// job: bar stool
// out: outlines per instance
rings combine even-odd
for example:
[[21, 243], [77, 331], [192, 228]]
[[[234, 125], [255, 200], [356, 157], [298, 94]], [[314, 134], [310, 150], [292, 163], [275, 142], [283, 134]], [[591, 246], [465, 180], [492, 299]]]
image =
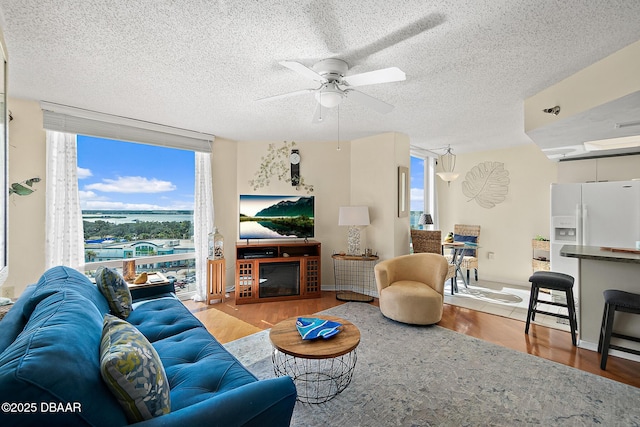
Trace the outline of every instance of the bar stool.
[[[532, 284], [528, 311], [525, 330], [525, 334], [528, 334], [531, 319], [535, 321], [535, 314], [539, 313], [569, 320], [573, 346], [577, 345], [576, 333], [577, 329], [577, 321], [574, 298], [572, 289], [574, 284], [574, 279], [572, 276], [562, 273], [546, 271], [537, 271], [528, 279]], [[541, 288], [565, 292], [567, 303], [565, 304], [559, 302], [549, 301], [538, 301], [539, 291]], [[568, 315], [539, 310], [536, 308], [539, 303], [563, 307], [568, 308]]]
[[640, 342], [640, 338], [613, 332], [614, 315], [616, 311], [625, 312], [635, 314], [640, 314], [640, 294], [633, 293], [617, 290], [607, 290], [603, 292], [605, 304], [599, 341], [598, 346], [598, 353], [601, 353], [601, 369], [605, 371], [609, 349], [613, 349], [637, 355], [640, 355], [640, 351], [627, 347], [616, 345], [610, 343], [612, 337], [628, 340], [636, 342]]

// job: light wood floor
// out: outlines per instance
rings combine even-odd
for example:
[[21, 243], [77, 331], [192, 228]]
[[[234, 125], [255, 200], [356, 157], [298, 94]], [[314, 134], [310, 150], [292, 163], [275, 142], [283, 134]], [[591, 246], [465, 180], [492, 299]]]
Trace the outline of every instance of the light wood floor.
[[[640, 388], [640, 362], [635, 362], [609, 355], [606, 372], [600, 369], [599, 355], [595, 352], [572, 346], [570, 333], [538, 325], [532, 324], [528, 335], [524, 335], [524, 322], [451, 305], [445, 304], [443, 318], [438, 324], [443, 327], [509, 348], [541, 357]], [[210, 305], [185, 300], [185, 305], [200, 319], [207, 328], [220, 342], [225, 343], [273, 326], [280, 321], [289, 317], [313, 314], [344, 303], [335, 298], [335, 292], [323, 291], [322, 298], [282, 302], [236, 305], [233, 296], [221, 303]], [[370, 304], [378, 306], [376, 300]]]

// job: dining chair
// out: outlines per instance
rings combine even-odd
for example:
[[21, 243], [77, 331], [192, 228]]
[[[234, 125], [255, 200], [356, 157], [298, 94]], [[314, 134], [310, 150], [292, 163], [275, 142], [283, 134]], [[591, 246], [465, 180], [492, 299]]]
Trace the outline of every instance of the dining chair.
[[[477, 225], [455, 224], [454, 227], [454, 242], [472, 242], [478, 244], [479, 242], [480, 230], [481, 226]], [[469, 282], [470, 272], [469, 274], [470, 269], [474, 269], [476, 283], [478, 280], [478, 262], [477, 249], [466, 249], [463, 254], [463, 258], [459, 267], [466, 269], [467, 282]], [[452, 255], [450, 254], [444, 255], [451, 264], [452, 261]]]
[[[411, 229], [411, 238], [413, 249], [413, 253], [431, 253], [442, 254], [442, 236], [440, 230], [429, 230]], [[447, 274], [445, 277], [445, 283], [447, 279], [451, 279], [452, 292], [455, 285], [455, 266], [449, 261]]]

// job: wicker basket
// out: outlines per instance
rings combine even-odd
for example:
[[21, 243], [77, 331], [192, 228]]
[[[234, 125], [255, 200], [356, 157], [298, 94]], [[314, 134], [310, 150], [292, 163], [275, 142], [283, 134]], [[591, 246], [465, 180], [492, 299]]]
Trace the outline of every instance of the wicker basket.
[[537, 240], [533, 239], [535, 240], [532, 240], [532, 247], [534, 250], [538, 250], [549, 251], [550, 249], [550, 243], [549, 241], [545, 241]]
[[549, 261], [543, 261], [535, 259], [532, 259], [532, 263], [533, 271], [549, 271], [550, 269], [550, 265]]

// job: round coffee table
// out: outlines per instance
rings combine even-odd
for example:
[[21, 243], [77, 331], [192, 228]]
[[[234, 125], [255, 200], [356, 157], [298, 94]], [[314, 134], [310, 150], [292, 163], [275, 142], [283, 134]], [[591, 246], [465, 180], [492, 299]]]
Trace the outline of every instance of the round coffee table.
[[334, 321], [342, 324], [338, 334], [328, 339], [303, 340], [296, 328], [296, 321], [298, 317], [317, 317], [312, 315], [303, 315], [289, 318], [275, 325], [270, 332], [270, 339], [273, 347], [272, 360], [276, 376], [291, 376], [296, 386], [299, 401], [307, 403], [322, 403], [331, 399], [344, 390], [349, 384], [352, 378], [357, 359], [356, 348], [360, 341], [360, 332], [357, 327], [347, 320], [332, 316], [316, 316], [322, 319]]

